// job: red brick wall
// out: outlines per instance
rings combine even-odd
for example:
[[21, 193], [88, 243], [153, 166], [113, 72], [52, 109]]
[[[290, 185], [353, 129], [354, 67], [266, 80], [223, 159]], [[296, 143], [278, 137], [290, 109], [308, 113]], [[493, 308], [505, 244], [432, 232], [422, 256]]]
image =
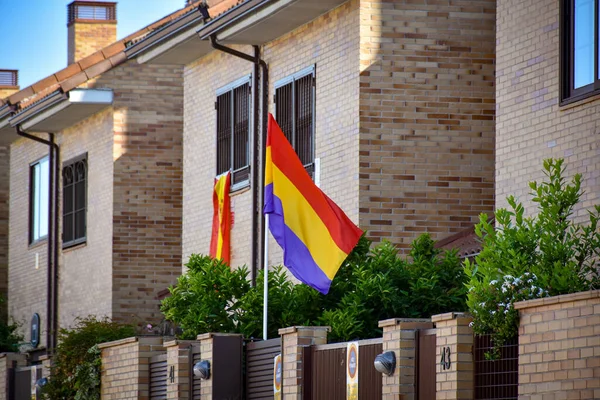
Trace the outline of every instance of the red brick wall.
[[428, 231], [434, 239], [442, 238], [473, 224], [481, 212], [491, 213], [494, 203], [494, 120], [495, 106], [494, 77], [495, 43], [495, 0], [476, 0], [468, 2], [430, 2], [423, 0], [385, 2], [361, 0], [360, 88], [360, 227], [369, 231], [369, 236], [376, 241], [387, 239], [406, 249], [415, 237]]

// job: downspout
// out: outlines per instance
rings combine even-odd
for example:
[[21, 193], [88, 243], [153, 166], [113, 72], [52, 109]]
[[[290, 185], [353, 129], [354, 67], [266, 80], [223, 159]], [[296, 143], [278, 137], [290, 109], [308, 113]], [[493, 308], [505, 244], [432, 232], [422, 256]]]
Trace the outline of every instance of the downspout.
[[[58, 182], [59, 177], [58, 171], [60, 152], [59, 147], [54, 141], [54, 134], [49, 132], [49, 141], [24, 132], [18, 124], [16, 129], [19, 136], [47, 145], [49, 148], [49, 202], [48, 206], [49, 218], [48, 241], [47, 270], [47, 325], [46, 342], [48, 350], [50, 353], [54, 350], [57, 340], [57, 282], [58, 272], [57, 268], [58, 258]], [[56, 184], [54, 180], [56, 177]]]
[[[264, 172], [264, 155], [266, 140], [266, 132], [268, 120], [268, 70], [266, 62], [260, 58], [260, 50], [258, 46], [254, 46], [254, 57], [234, 49], [224, 46], [217, 42], [215, 35], [210, 35], [211, 46], [215, 49], [245, 60], [254, 63], [253, 76], [253, 101], [254, 105], [253, 116], [253, 137], [252, 158], [253, 166], [251, 167], [252, 185], [252, 208], [253, 212], [252, 221], [252, 257], [251, 270], [252, 286], [256, 286], [256, 277], [259, 266], [263, 266], [264, 232], [264, 220], [262, 217], [263, 194], [259, 187], [261, 187], [259, 177], [262, 173], [259, 174], [259, 169]], [[260, 141], [259, 128], [259, 116], [258, 71], [259, 67], [262, 68], [262, 90], [263, 97], [261, 106], [263, 112], [262, 125], [263, 132], [262, 141]]]

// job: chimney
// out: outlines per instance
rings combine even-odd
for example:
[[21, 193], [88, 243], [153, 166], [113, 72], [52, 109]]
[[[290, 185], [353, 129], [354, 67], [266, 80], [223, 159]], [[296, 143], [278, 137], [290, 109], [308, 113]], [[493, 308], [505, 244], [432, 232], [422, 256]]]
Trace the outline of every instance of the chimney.
[[115, 42], [116, 42], [116, 2], [104, 2], [89, 0], [76, 0], [68, 5], [68, 64], [78, 61], [103, 48]]
[[19, 91], [18, 78], [18, 70], [12, 70], [0, 69], [0, 99], [3, 99]]

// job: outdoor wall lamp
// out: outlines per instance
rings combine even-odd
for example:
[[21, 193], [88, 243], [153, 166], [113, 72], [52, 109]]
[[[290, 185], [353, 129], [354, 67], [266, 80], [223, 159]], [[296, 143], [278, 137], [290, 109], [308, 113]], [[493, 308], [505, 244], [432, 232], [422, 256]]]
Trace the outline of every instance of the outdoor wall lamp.
[[207, 360], [201, 360], [201, 361], [195, 364], [193, 368], [193, 374], [203, 380], [206, 380], [210, 378], [210, 362]]
[[396, 362], [395, 352], [389, 351], [384, 353], [377, 355], [374, 361], [374, 366], [377, 371], [388, 376], [392, 376], [395, 370]]
[[35, 384], [36, 388], [38, 388], [38, 389], [43, 387], [48, 383], [48, 379], [45, 377], [42, 378], [37, 380]]

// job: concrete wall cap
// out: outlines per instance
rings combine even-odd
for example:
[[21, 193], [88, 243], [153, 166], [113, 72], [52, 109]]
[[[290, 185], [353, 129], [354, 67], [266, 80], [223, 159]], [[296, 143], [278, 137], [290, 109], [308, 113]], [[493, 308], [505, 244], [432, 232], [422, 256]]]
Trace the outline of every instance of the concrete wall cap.
[[432, 322], [437, 322], [455, 319], [458, 318], [471, 317], [471, 315], [467, 313], [461, 312], [450, 312], [448, 313], [440, 314], [432, 316], [431, 319]]
[[163, 344], [163, 345], [165, 348], [174, 346], [178, 345], [195, 344], [199, 344], [197, 340], [184, 340], [175, 339], [167, 341], [166, 340]]
[[329, 326], [291, 326], [293, 327], [282, 328], [278, 330], [279, 335], [294, 333], [300, 330], [309, 330], [320, 331], [331, 332], [331, 327]]
[[390, 319], [382, 320], [378, 322], [378, 327], [385, 327], [398, 325], [402, 323], [413, 322], [423, 323], [432, 322], [431, 319], [425, 318], [392, 318]]
[[99, 349], [103, 349], [121, 345], [131, 343], [137, 342], [139, 338], [135, 337], [129, 337], [131, 338], [127, 338], [109, 342], [99, 344], [98, 347]]
[[220, 336], [243, 336], [242, 334], [234, 333], [219, 333], [209, 332], [211, 333], [206, 333], [197, 335], [197, 340], [205, 340], [213, 337]]
[[514, 309], [523, 309], [554, 304], [598, 298], [600, 298], [600, 290], [594, 290], [590, 291], [561, 295], [531, 300], [522, 301], [514, 303]]

